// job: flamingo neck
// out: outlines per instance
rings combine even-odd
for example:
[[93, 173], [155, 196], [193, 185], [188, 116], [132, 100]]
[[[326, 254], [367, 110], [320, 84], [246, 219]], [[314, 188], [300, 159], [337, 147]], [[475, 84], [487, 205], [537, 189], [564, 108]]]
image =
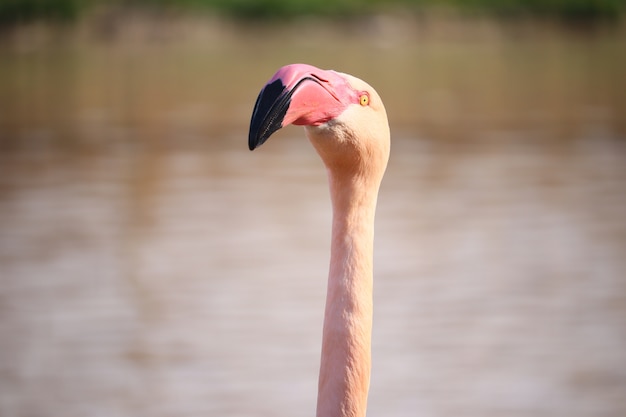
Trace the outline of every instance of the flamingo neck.
[[317, 417], [365, 417], [371, 366], [371, 339], [373, 308], [373, 255], [374, 219], [378, 188], [378, 184], [373, 185], [358, 177], [340, 180], [329, 171], [329, 178], [333, 211], [331, 254], [324, 323], [317, 406]]

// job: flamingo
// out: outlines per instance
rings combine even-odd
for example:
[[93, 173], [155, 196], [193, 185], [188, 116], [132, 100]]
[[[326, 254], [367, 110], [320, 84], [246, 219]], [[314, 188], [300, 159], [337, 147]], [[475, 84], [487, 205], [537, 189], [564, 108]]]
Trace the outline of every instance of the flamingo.
[[390, 149], [390, 134], [385, 108], [377, 92], [365, 82], [353, 76], [304, 64], [292, 64], [280, 68], [262, 89], [256, 101], [249, 130], [249, 149], [253, 150], [265, 142], [275, 131], [289, 124], [304, 125], [305, 133], [326, 166], [333, 212], [330, 261], [323, 329], [316, 416], [321, 417], [363, 417], [366, 413], [371, 367], [371, 342], [373, 307], [373, 263], [374, 219], [379, 187], [386, 168]]

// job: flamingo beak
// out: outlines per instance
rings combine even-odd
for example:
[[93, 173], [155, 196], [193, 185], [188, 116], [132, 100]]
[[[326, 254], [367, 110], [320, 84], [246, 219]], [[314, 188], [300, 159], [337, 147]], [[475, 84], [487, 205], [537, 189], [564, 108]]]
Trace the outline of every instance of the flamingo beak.
[[349, 84], [347, 80], [337, 72], [322, 70], [313, 66], [302, 64], [294, 64], [281, 67], [260, 92], [255, 104], [250, 124], [249, 137], [249, 149], [253, 150], [262, 144], [277, 130], [290, 124], [299, 125], [311, 125], [315, 126], [325, 123], [341, 114], [350, 103], [358, 103], [358, 94]]

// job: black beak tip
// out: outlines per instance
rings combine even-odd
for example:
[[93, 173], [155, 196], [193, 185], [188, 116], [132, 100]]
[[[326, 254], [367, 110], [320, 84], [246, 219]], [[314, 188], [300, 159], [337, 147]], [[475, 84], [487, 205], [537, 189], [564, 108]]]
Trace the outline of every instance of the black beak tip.
[[252, 151], [262, 145], [270, 136], [274, 132], [279, 129], [278, 128], [271, 130], [267, 130], [263, 129], [259, 126], [255, 126], [254, 128], [251, 127], [249, 132], [248, 143], [249, 150]]
[[251, 119], [250, 126], [248, 144], [251, 151], [263, 144], [273, 133], [282, 127], [282, 122], [289, 106], [291, 100], [291, 96], [281, 80], [277, 79], [263, 88], [259, 94], [255, 104]]
[[257, 148], [260, 144], [260, 141], [252, 131], [250, 131], [248, 141], [249, 150], [252, 151]]
[[268, 131], [262, 134], [262, 129], [257, 128], [253, 129], [251, 128], [249, 133], [248, 144], [249, 149], [251, 152], [263, 144], [276, 129], [272, 131]]

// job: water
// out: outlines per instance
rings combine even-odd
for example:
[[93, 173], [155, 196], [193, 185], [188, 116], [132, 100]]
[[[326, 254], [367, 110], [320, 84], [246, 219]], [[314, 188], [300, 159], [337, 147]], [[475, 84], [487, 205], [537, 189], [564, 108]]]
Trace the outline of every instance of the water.
[[51, 34], [43, 25], [2, 37], [0, 54], [0, 417], [86, 417], [307, 416], [314, 415], [330, 234], [330, 206], [324, 168], [299, 128], [285, 128], [254, 153], [247, 150], [247, 125], [257, 92], [280, 64], [306, 62], [359, 75], [375, 86], [385, 100], [393, 132], [391, 160], [380, 193], [376, 228], [373, 363], [369, 416], [482, 417], [621, 417], [626, 415], [626, 138], [624, 30], [614, 27], [584, 34], [533, 25], [499, 25], [481, 20], [453, 23], [380, 18], [358, 27], [321, 29], [316, 21], [276, 30], [228, 26], [210, 19], [143, 18], [134, 13], [101, 17]]
[[[47, 151], [2, 154], [0, 217], [1, 305], [0, 412], [3, 416], [88, 416], [313, 415], [329, 244], [330, 209], [323, 166], [298, 129], [291, 129], [252, 154], [245, 148], [245, 135], [229, 137], [220, 147], [156, 150], [114, 146], [94, 154]], [[380, 195], [376, 235], [374, 361], [369, 412], [370, 416], [619, 416], [625, 413], [626, 364], [626, 223], [622, 212], [626, 199], [626, 145], [622, 139], [595, 136], [557, 145], [538, 140], [519, 140], [523, 132], [500, 132], [496, 137], [461, 146], [396, 134], [390, 164]]]

